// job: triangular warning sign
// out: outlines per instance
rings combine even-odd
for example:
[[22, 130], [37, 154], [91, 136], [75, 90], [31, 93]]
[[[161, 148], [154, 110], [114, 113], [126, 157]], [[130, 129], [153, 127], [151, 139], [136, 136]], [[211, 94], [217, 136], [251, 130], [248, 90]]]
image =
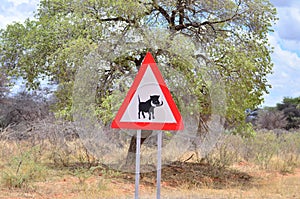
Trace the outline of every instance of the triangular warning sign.
[[149, 51], [145, 57], [136, 77], [123, 102], [111, 126], [113, 128], [133, 129], [152, 130], [182, 130], [184, 126], [180, 113], [173, 99], [169, 90], [166, 85], [153, 57]]

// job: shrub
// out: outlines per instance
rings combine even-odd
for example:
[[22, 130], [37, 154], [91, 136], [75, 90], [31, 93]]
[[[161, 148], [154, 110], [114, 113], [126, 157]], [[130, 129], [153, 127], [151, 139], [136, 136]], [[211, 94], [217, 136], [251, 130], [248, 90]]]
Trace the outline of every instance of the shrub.
[[220, 140], [216, 145], [216, 146], [206, 157], [207, 162], [211, 165], [219, 169], [224, 169], [230, 166], [234, 163], [238, 161], [240, 157], [241, 147], [242, 140], [240, 136], [236, 135], [228, 135], [230, 136], [225, 136], [222, 138]]
[[282, 111], [266, 110], [261, 110], [258, 115], [258, 118], [256, 122], [257, 127], [261, 129], [265, 129], [269, 130], [276, 129], [281, 129], [286, 127], [288, 123], [287, 119], [283, 112]]
[[11, 124], [20, 124], [16, 127], [21, 127], [20, 123], [21, 124], [23, 124], [27, 127], [31, 122], [43, 119], [49, 115], [50, 114], [48, 104], [44, 101], [40, 99], [40, 96], [32, 94], [29, 94], [25, 92], [22, 92], [17, 95], [11, 98], [6, 98], [3, 103], [0, 103], [0, 127], [4, 128]]
[[288, 124], [287, 124], [286, 128], [287, 130], [292, 129], [298, 129], [300, 126], [300, 97], [293, 98], [285, 97], [282, 103], [278, 103], [277, 106], [276, 106], [279, 111], [283, 111], [285, 116], [287, 117]]
[[267, 169], [271, 160], [277, 153], [279, 149], [279, 145], [278, 140], [276, 134], [275, 134], [271, 132], [259, 132], [255, 137], [244, 139], [244, 144], [246, 148], [245, 153], [245, 159], [249, 161], [253, 161], [261, 167], [259, 168]]
[[47, 171], [46, 167], [36, 160], [35, 152], [36, 148], [32, 148], [32, 149], [21, 153], [20, 155], [12, 157], [8, 164], [4, 168], [2, 172], [1, 180], [1, 184], [9, 188], [28, 188], [31, 183], [37, 180], [44, 179], [47, 173]]
[[300, 165], [300, 133], [298, 132], [288, 132], [284, 134], [281, 134], [279, 138], [277, 139], [280, 139], [280, 149], [279, 151], [277, 160], [281, 161], [282, 162], [278, 167], [277, 169], [281, 171], [283, 173], [293, 173], [295, 168], [299, 167]]

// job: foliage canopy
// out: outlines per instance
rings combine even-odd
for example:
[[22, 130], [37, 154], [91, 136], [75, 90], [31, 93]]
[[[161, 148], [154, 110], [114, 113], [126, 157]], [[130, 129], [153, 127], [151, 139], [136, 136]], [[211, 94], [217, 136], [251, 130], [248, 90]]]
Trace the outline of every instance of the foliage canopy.
[[[146, 52], [151, 51], [159, 62], [165, 64], [164, 74], [168, 75], [168, 68], [174, 69], [184, 76], [187, 81], [181, 84], [179, 79], [173, 92], [185, 92], [187, 87], [193, 95], [197, 96], [198, 110], [194, 110], [200, 118], [207, 114], [211, 113], [211, 101], [213, 96], [209, 95], [214, 83], [203, 79], [203, 70], [208, 75], [216, 77], [223, 83], [226, 94], [226, 117], [228, 124], [233, 125], [244, 120], [244, 110], [259, 105], [263, 100], [262, 96], [268, 90], [266, 75], [271, 72], [272, 64], [270, 56], [271, 50], [267, 39], [267, 35], [276, 19], [276, 10], [268, 0], [210, 0], [206, 1], [188, 0], [97, 0], [41, 0], [39, 7], [34, 19], [8, 25], [1, 33], [1, 65], [7, 69], [9, 75], [22, 77], [26, 80], [28, 88], [38, 88], [41, 78], [50, 76], [54, 82], [59, 85], [56, 95], [58, 100], [57, 111], [67, 115], [71, 111], [72, 99], [72, 91], [76, 72], [84, 63], [86, 57], [92, 52], [96, 51], [103, 52], [107, 46], [101, 46], [103, 41], [111, 41], [117, 37], [126, 37], [129, 43], [128, 36], [130, 32], [143, 30], [142, 35], [146, 36], [154, 29], [163, 31], [154, 33], [154, 39], [158, 43], [165, 43], [165, 47], [149, 46], [144, 46], [139, 49], [129, 49], [122, 54], [112, 51], [119, 58], [109, 61], [105, 70], [99, 70], [99, 83], [97, 87], [97, 105], [103, 108], [107, 108], [107, 100], [112, 100], [112, 90], [121, 89], [116, 83], [125, 76], [129, 76], [135, 74]], [[170, 33], [164, 40], [164, 29]], [[129, 40], [134, 43], [142, 40], [140, 36], [138, 40]], [[170, 78], [178, 75], [170, 75]]]

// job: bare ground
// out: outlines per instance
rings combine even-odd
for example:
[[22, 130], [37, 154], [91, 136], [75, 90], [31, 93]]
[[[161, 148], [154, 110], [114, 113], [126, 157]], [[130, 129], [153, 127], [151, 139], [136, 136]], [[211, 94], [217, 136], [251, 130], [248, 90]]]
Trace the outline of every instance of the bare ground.
[[[163, 168], [162, 173], [162, 177], [161, 198], [176, 198], [180, 199], [191, 198], [219, 199], [246, 198], [252, 199], [268, 198], [272, 199], [281, 198], [287, 199], [300, 198], [300, 169], [296, 169], [293, 174], [284, 175], [277, 172], [272, 172], [262, 171], [253, 165], [243, 162], [228, 169], [217, 169], [205, 164], [187, 163], [176, 162]], [[54, 172], [42, 181], [32, 183], [28, 186], [23, 188], [16, 188], [12, 189], [1, 187], [0, 192], [0, 198], [11, 199], [23, 199], [27, 198], [48, 199], [56, 198], [61, 199], [75, 198], [79, 199], [88, 198], [134, 198], [134, 174], [130, 173], [123, 173], [103, 168], [99, 168], [89, 175], [72, 175], [65, 172], [58, 173]], [[146, 173], [141, 175], [140, 186], [140, 198], [156, 198], [156, 172]]]

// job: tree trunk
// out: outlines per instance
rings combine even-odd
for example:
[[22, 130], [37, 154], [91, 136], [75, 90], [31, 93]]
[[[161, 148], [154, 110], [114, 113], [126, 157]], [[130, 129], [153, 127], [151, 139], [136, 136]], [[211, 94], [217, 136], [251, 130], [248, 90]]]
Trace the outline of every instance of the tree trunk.
[[[136, 157], [136, 144], [137, 138], [135, 134], [131, 139], [130, 144], [127, 155], [126, 162], [126, 167], [133, 167], [131, 166], [135, 165]], [[142, 130], [141, 133], [141, 146], [147, 138], [151, 135], [153, 131], [151, 130]]]
[[197, 134], [195, 135], [197, 135], [195, 139], [192, 144], [193, 144], [193, 147], [196, 154], [196, 158], [199, 162], [203, 157], [202, 158], [200, 154], [201, 154], [200, 147], [199, 147], [201, 143], [202, 143], [205, 138], [207, 134], [209, 129], [208, 128], [207, 123], [210, 117], [210, 115], [206, 114], [201, 114], [200, 112], [199, 118]]
[[[127, 155], [126, 162], [125, 166], [128, 167], [133, 167], [131, 166], [135, 165], [136, 157], [136, 135], [133, 135], [131, 139], [130, 144]], [[134, 62], [138, 71], [140, 69], [142, 62], [146, 54], [146, 51], [139, 54], [141, 55], [140, 58], [136, 58]], [[141, 133], [141, 146], [147, 138], [151, 135], [153, 131], [151, 130], [142, 130]]]

